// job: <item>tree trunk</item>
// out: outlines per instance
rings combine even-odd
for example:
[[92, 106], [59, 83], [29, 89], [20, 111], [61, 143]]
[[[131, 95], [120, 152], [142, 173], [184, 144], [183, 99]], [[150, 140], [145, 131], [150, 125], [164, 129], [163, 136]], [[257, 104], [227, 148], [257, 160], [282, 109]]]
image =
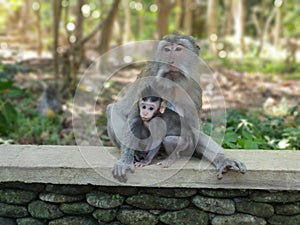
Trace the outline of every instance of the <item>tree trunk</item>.
[[226, 0], [224, 1], [225, 7], [225, 11], [223, 27], [223, 36], [230, 36], [232, 33], [233, 29], [233, 25], [232, 10], [232, 0]]
[[102, 32], [101, 31], [100, 40], [99, 51], [100, 55], [101, 55], [109, 50], [109, 45], [112, 38], [113, 24], [114, 21], [116, 17], [118, 11], [118, 7], [121, 0], [114, 0], [113, 4], [112, 4], [110, 12], [109, 12], [107, 17], [105, 20]]
[[158, 7], [157, 18], [157, 28], [158, 38], [161, 39], [161, 38], [169, 33], [168, 27], [169, 25], [169, 15], [172, 8], [176, 3], [175, 1], [173, 4], [169, 1], [171, 0], [157, 0], [156, 2]]
[[[100, 36], [100, 40], [99, 51], [100, 55], [102, 55], [109, 50], [109, 45], [112, 38], [113, 24], [118, 12], [118, 7], [121, 0], [114, 0], [113, 4], [112, 5], [107, 17], [104, 22], [103, 27], [103, 29]], [[102, 61], [100, 63], [100, 70], [103, 72], [107, 70], [108, 63], [107, 62], [108, 59], [107, 56], [106, 57], [102, 57]]]
[[217, 18], [218, 4], [218, 0], [209, 0], [208, 4], [207, 13], [207, 23], [208, 35], [210, 52], [215, 55], [217, 54], [217, 50], [216, 46], [218, 37], [217, 30]]
[[[77, 5], [77, 10], [76, 17], [77, 15], [76, 24], [76, 28], [74, 32], [76, 38], [75, 45], [79, 43], [83, 38], [83, 20], [84, 20], [82, 12], [82, 6], [84, 5], [85, 1], [86, 0], [78, 0]], [[83, 61], [84, 51], [83, 46], [79, 47], [81, 48], [76, 48], [74, 49], [72, 60], [73, 58], [73, 64], [71, 76], [72, 76], [72, 82], [75, 86], [77, 82], [77, 74], [80, 68], [81, 62]]]
[[35, 7], [34, 10], [36, 17], [36, 21], [37, 37], [37, 47], [36, 45], [38, 56], [41, 56], [43, 46], [42, 43], [42, 35], [41, 24], [41, 20], [40, 9], [41, 5], [39, 1], [38, 1], [35, 3], [39, 5], [36, 5], [36, 9]]
[[176, 9], [175, 22], [175, 26], [176, 30], [181, 30], [183, 29], [184, 13], [184, 4], [183, 0], [176, 0]]
[[184, 31], [186, 35], [191, 35], [192, 33], [192, 24], [193, 8], [193, 4], [194, 4], [193, 0], [186, 0], [185, 3], [185, 12], [184, 16], [185, 14], [184, 21]]
[[234, 0], [232, 5], [233, 9], [234, 25], [235, 37], [236, 43], [240, 44], [239, 45], [240, 50], [241, 54], [244, 54], [245, 50], [244, 34], [245, 32], [245, 0]]
[[59, 55], [57, 49], [58, 49], [59, 39], [59, 26], [61, 15], [61, 8], [62, 10], [61, 0], [57, 0], [52, 2], [53, 4], [53, 32], [54, 30], [53, 36], [54, 34], [53, 41], [53, 47], [54, 71], [56, 83], [59, 79]]
[[129, 0], [125, 0], [124, 3], [125, 3], [124, 6], [125, 17], [124, 20], [125, 18], [124, 25], [124, 29], [123, 40], [125, 43], [129, 41], [131, 38], [131, 26], [130, 28], [131, 23], [130, 10], [129, 4]]
[[25, 0], [25, 2], [22, 7], [21, 12], [20, 18], [18, 26], [22, 35], [21, 38], [22, 36], [23, 41], [26, 41], [27, 39], [27, 33], [29, 29], [28, 30], [30, 18], [31, 7], [32, 3], [31, 0]]
[[281, 34], [282, 15], [282, 3], [281, 5], [277, 5], [276, 8], [276, 17], [275, 21], [274, 36], [274, 45], [277, 52], [279, 48], [279, 45]]
[[255, 54], [256, 58], [257, 57], [260, 55], [261, 51], [263, 48], [266, 37], [267, 39], [266, 35], [267, 37], [267, 32], [268, 32], [271, 21], [272, 21], [275, 14], [275, 10], [273, 9], [271, 13], [269, 15], [265, 22], [263, 30], [260, 37], [259, 44], [258, 48]]
[[[144, 10], [140, 10], [138, 14], [139, 20], [139, 35], [138, 33], [139, 38], [143, 39], [144, 30], [145, 24], [145, 18], [144, 14], [145, 16]], [[142, 4], [142, 0], [138, 0], [139, 3]]]

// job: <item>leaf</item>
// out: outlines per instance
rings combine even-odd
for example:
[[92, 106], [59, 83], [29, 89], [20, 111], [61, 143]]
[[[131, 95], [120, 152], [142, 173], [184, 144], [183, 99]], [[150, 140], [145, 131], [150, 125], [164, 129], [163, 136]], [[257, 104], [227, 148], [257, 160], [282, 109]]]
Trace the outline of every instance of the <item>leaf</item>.
[[242, 135], [245, 139], [249, 140], [253, 140], [252, 135], [248, 132], [244, 130], [242, 130]]
[[11, 87], [8, 92], [7, 95], [9, 97], [18, 97], [24, 94], [23, 90], [17, 87]]
[[7, 80], [9, 81], [4, 81], [0, 82], [0, 91], [3, 91], [11, 88], [13, 84], [13, 80]]
[[238, 139], [237, 141], [239, 145], [240, 145], [243, 149], [245, 145], [245, 141], [243, 139], [239, 138]]
[[228, 147], [227, 148], [233, 149], [237, 149], [241, 148], [237, 145], [229, 142], [230, 143], [226, 143], [224, 144]]
[[225, 133], [224, 140], [226, 142], [236, 142], [238, 138], [238, 135], [236, 133], [232, 132], [227, 132], [229, 133]]
[[12, 123], [17, 122], [18, 114], [16, 110], [12, 104], [8, 102], [6, 103], [5, 104], [2, 109], [2, 114], [8, 125], [12, 125]]
[[257, 143], [252, 141], [246, 140], [245, 143], [244, 148], [247, 149], [258, 149], [258, 147]]

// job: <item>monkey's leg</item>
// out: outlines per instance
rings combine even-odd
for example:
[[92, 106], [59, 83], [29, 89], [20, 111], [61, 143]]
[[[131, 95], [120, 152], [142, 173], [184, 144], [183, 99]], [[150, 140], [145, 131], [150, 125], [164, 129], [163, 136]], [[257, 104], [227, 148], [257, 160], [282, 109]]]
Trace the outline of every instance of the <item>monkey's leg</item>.
[[180, 158], [180, 152], [187, 150], [189, 145], [189, 138], [185, 138], [180, 136], [168, 136], [164, 138], [163, 143], [165, 149], [168, 156], [166, 159], [156, 164], [164, 168], [166, 168], [170, 166], [177, 160]]
[[155, 156], [158, 152], [160, 148], [160, 144], [159, 146], [151, 150], [147, 153], [146, 158], [138, 162], [135, 162], [135, 167], [143, 167], [149, 165], [152, 161]]
[[242, 172], [240, 173], [245, 173], [247, 171], [245, 164], [237, 160], [227, 158], [224, 154], [224, 151], [222, 147], [215, 142], [212, 138], [205, 134], [201, 132], [200, 131], [199, 136], [199, 137], [196, 148], [196, 154], [198, 155], [202, 155], [206, 158], [216, 166], [217, 174], [218, 179], [222, 179], [224, 173], [228, 172], [228, 170], [232, 170]]

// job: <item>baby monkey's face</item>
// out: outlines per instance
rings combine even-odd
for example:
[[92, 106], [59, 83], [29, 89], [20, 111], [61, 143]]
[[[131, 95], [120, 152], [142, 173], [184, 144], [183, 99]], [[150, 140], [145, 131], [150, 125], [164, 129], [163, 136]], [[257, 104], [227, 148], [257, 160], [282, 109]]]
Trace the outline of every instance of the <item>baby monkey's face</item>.
[[140, 100], [139, 103], [140, 116], [143, 121], [149, 121], [154, 117], [155, 117], [158, 112], [160, 105], [160, 101], [156, 101], [154, 102], [149, 99], [145, 100]]

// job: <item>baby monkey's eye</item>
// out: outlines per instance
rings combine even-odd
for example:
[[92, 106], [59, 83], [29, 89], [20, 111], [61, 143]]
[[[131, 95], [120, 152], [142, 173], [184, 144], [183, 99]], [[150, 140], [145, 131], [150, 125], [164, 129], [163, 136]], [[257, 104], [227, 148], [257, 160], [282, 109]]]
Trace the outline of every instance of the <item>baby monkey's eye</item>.
[[142, 106], [142, 109], [146, 109], [146, 106]]
[[181, 46], [177, 46], [175, 49], [175, 51], [181, 51], [183, 47]]
[[164, 47], [164, 51], [166, 52], [170, 52], [171, 50], [171, 48], [169, 47]]
[[152, 107], [149, 108], [151, 111], [155, 109]]

